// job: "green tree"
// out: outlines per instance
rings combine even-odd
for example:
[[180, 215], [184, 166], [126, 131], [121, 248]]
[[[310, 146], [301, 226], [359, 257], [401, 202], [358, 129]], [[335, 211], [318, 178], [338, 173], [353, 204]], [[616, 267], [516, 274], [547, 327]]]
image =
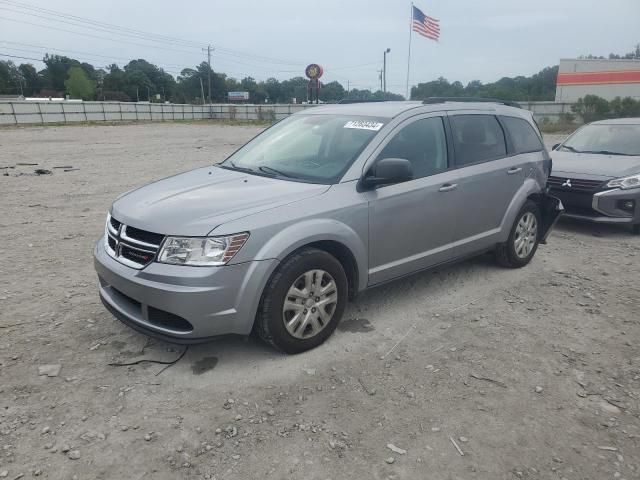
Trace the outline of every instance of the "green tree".
[[72, 98], [79, 98], [85, 100], [89, 100], [93, 99], [95, 91], [95, 84], [88, 76], [86, 72], [80, 67], [70, 67], [68, 77], [64, 84], [67, 92]]
[[21, 64], [18, 69], [22, 78], [23, 84], [24, 96], [31, 96], [35, 94], [40, 91], [41, 85], [41, 80], [39, 76], [37, 71], [33, 65], [29, 64]]
[[63, 92], [65, 89], [65, 81], [68, 76], [68, 72], [71, 67], [81, 67], [80, 61], [64, 56], [46, 54], [43, 60], [46, 66], [46, 68], [40, 72], [42, 83], [42, 88], [54, 90], [57, 92]]
[[584, 122], [587, 123], [603, 119], [608, 118], [610, 110], [609, 103], [604, 99], [595, 95], [586, 95], [585, 97], [581, 98], [571, 107], [573, 112], [581, 116]]
[[12, 61], [0, 61], [0, 93], [6, 94], [17, 95], [21, 93], [20, 83], [22, 80], [20, 73], [18, 69]]

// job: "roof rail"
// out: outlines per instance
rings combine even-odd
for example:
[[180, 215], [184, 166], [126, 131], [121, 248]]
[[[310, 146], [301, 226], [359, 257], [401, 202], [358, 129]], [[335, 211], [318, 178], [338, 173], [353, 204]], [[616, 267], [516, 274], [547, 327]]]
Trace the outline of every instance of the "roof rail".
[[504, 105], [518, 108], [522, 108], [520, 104], [516, 102], [490, 98], [476, 97], [428, 97], [427, 99], [423, 100], [423, 104], [433, 104], [449, 102], [458, 102], [465, 103], [463, 102], [486, 103], [496, 103]]

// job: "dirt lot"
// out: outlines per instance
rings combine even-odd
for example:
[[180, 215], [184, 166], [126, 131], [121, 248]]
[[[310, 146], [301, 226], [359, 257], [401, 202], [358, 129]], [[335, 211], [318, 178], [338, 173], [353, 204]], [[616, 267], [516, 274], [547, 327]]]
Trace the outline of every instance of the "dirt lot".
[[[283, 356], [253, 339], [229, 339], [190, 348], [174, 366], [146, 363], [121, 367], [108, 364], [146, 359], [172, 361], [183, 349], [149, 339], [126, 328], [105, 311], [98, 298], [90, 250], [103, 229], [106, 212], [116, 195], [151, 180], [219, 160], [258, 131], [258, 127], [164, 124], [149, 125], [0, 129], [0, 166], [38, 162], [8, 170], [0, 179], [0, 478], [101, 479], [416, 479], [640, 479], [640, 239], [623, 230], [562, 222], [528, 267], [517, 271], [499, 268], [486, 256], [435, 272], [422, 274], [367, 292], [349, 306], [339, 330], [324, 346], [300, 356]], [[39, 366], [61, 364], [58, 376], [39, 376]], [[54, 170], [52, 175], [29, 176], [35, 167]], [[405, 454], [392, 451], [387, 444], [406, 450]], [[66, 173], [56, 165], [78, 168]]]

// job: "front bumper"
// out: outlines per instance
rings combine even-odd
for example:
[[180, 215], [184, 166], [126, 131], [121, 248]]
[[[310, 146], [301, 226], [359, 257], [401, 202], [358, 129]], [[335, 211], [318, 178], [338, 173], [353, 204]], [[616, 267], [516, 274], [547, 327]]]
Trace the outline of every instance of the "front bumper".
[[141, 270], [130, 268], [118, 262], [106, 253], [103, 239], [99, 239], [94, 248], [94, 265], [99, 278], [101, 300], [116, 317], [133, 328], [146, 334], [179, 343], [198, 343], [223, 335], [233, 334], [248, 335], [251, 331], [263, 288], [277, 264], [277, 260], [257, 261], [219, 267], [194, 267], [162, 264], [154, 262]]
[[[588, 194], [584, 193], [576, 194], [551, 189], [550, 193], [560, 198], [565, 206], [564, 217], [596, 223], [619, 224], [627, 225], [640, 224], [640, 189], [627, 190], [617, 189], [611, 189]], [[626, 211], [620, 208], [620, 202], [631, 200], [635, 202], [635, 209], [632, 211]]]

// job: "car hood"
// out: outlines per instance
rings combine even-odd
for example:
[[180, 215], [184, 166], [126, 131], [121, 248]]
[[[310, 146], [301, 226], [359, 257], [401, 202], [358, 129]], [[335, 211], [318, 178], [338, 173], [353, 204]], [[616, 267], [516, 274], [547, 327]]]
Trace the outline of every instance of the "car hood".
[[219, 225], [229, 221], [321, 194], [327, 190], [330, 186], [290, 181], [260, 176], [214, 167], [205, 167], [161, 180], [131, 191], [118, 198], [113, 204], [111, 212], [114, 218], [128, 225], [145, 230], [166, 235], [204, 236]]
[[584, 174], [590, 176], [596, 176], [605, 179], [622, 177], [638, 173], [640, 173], [640, 156], [629, 156], [579, 153], [555, 151], [551, 151], [551, 156], [553, 160], [553, 170], [552, 175], [563, 174]]

